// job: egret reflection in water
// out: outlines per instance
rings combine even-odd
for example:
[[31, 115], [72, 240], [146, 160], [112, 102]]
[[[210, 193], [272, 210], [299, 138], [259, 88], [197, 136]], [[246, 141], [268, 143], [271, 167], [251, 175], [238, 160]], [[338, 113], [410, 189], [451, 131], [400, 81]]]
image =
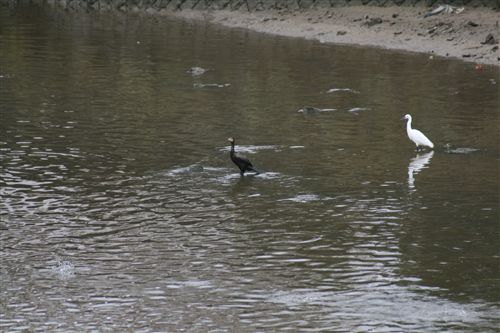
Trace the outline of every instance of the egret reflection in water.
[[417, 154], [417, 156], [411, 159], [408, 168], [408, 185], [410, 189], [414, 189], [414, 175], [418, 174], [419, 172], [429, 164], [432, 157], [435, 151], [431, 151], [421, 155]]

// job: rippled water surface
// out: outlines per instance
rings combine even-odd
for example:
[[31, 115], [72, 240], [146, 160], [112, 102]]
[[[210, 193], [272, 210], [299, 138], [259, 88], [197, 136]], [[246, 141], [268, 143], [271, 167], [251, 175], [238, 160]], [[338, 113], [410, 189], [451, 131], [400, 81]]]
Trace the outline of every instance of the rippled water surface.
[[[298, 39], [288, 39], [155, 16], [60, 12], [44, 8], [0, 8], [1, 297], [0, 331], [23, 331], [248, 332], [296, 331], [389, 332], [492, 332], [500, 328], [499, 139], [500, 97], [498, 67], [474, 68], [474, 64], [380, 50], [326, 45]], [[436, 150], [416, 153], [399, 118], [411, 112], [415, 124], [436, 144]], [[247, 154], [261, 174], [241, 177], [229, 158], [228, 136], [236, 137], [238, 151]], [[202, 74], [188, 70], [194, 66], [208, 70]]]

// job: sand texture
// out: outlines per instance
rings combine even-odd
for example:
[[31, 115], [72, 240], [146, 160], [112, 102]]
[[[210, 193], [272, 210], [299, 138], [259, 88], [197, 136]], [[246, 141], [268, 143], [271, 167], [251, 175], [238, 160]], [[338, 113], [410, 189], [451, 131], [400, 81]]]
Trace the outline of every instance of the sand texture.
[[324, 43], [353, 44], [380, 47], [390, 49], [427, 53], [431, 56], [438, 56], [458, 58], [480, 64], [500, 65], [500, 55], [498, 41], [500, 37], [500, 15], [498, 11], [487, 8], [473, 8], [465, 7], [461, 13], [442, 13], [427, 17], [423, 17], [431, 10], [426, 7], [399, 7], [351, 6], [326, 9], [288, 10], [243, 11], [237, 10], [194, 10], [168, 11], [167, 15], [216, 23], [229, 27], [245, 28], [260, 32], [292, 37], [300, 37], [319, 40]]

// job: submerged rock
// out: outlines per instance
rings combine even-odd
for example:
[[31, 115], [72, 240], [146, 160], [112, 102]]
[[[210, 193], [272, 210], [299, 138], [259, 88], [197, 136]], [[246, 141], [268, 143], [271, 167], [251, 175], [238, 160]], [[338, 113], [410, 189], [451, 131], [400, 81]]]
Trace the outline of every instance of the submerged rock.
[[298, 110], [298, 112], [308, 114], [318, 113], [321, 112], [321, 109], [309, 106], [304, 106], [304, 107]]
[[207, 70], [201, 67], [192, 67], [186, 72], [194, 76], [199, 76], [204, 74]]
[[445, 144], [444, 147], [447, 153], [454, 154], [468, 154], [479, 151], [480, 150], [476, 148], [460, 147], [454, 148], [449, 144]]
[[308, 106], [304, 106], [303, 108], [298, 110], [298, 112], [306, 114], [314, 114], [322, 112], [325, 112], [336, 111], [336, 109], [330, 108], [324, 108], [324, 109]]

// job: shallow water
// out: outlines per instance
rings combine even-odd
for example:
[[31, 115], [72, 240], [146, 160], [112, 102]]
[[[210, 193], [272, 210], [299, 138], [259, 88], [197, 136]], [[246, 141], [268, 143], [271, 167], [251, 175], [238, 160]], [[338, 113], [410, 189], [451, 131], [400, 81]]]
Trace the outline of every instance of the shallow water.
[[[340, 47], [152, 16], [70, 13], [37, 8], [0, 9], [1, 205], [0, 331], [174, 331], [207, 332], [334, 331], [341, 332], [460, 331], [464, 332], [497, 331], [500, 326], [499, 143], [499, 111], [498, 68], [485, 66], [480, 72], [468, 63], [365, 48]], [[406, 113], [412, 113], [415, 127], [421, 129], [436, 145], [435, 151], [416, 154], [399, 119]], [[249, 157], [262, 174], [241, 178], [229, 159], [227, 137], [235, 136], [238, 150]], [[296, 112], [308, 106], [333, 112]], [[207, 69], [205, 73], [192, 75], [192, 67]]]

